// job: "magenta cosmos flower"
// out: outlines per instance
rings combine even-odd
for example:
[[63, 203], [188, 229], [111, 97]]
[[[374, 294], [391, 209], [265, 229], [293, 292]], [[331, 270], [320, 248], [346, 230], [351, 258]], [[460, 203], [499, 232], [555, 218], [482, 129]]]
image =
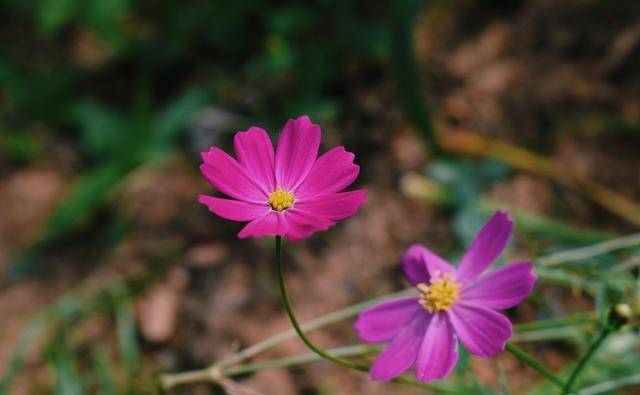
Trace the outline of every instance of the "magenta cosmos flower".
[[486, 223], [456, 268], [420, 244], [412, 246], [403, 257], [402, 266], [406, 278], [420, 292], [419, 296], [401, 298], [381, 303], [362, 312], [355, 325], [359, 337], [366, 342], [390, 342], [377, 359], [371, 369], [372, 379], [386, 381], [395, 378], [415, 364], [415, 375], [420, 382], [427, 382], [442, 378], [452, 370], [458, 360], [457, 341], [461, 341], [471, 354], [483, 357], [490, 357], [503, 350], [506, 342], [512, 336], [512, 329], [509, 319], [496, 310], [509, 308], [518, 304], [528, 296], [537, 280], [530, 262], [513, 263], [484, 274], [483, 271], [493, 263], [506, 246], [513, 225], [506, 212], [497, 211]]
[[215, 146], [201, 154], [204, 162], [199, 168], [212, 185], [231, 199], [200, 195], [199, 201], [207, 206], [214, 213], [226, 219], [248, 223], [238, 234], [239, 238], [269, 236], [284, 236], [294, 241], [306, 238], [315, 232], [327, 229], [338, 221], [355, 214], [362, 203], [366, 202], [366, 190], [340, 192], [356, 180], [360, 168], [353, 163], [354, 155], [340, 146], [330, 150], [317, 158], [321, 137], [321, 129], [306, 116], [302, 116], [295, 120], [289, 120], [284, 126], [275, 151], [267, 133], [259, 127], [253, 127], [235, 134], [234, 143], [237, 160]]

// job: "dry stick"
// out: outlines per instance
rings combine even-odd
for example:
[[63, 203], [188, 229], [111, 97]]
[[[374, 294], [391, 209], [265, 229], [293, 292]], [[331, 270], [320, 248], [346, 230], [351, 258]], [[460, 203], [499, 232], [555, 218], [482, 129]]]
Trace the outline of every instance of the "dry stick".
[[[297, 334], [294, 328], [273, 336], [255, 344], [203, 369], [178, 373], [162, 375], [160, 379], [162, 384], [163, 388], [168, 389], [178, 385], [198, 382], [217, 381], [225, 367], [237, 364], [241, 362], [289, 340], [296, 338]], [[307, 333], [354, 316], [366, 308], [380, 302], [399, 297], [408, 295], [415, 292], [412, 288], [365, 301], [325, 315], [301, 325], [302, 330]]]
[[[306, 364], [324, 359], [315, 353], [306, 353], [299, 355], [250, 364], [236, 366], [222, 369], [224, 376], [233, 376], [256, 372], [273, 368], [280, 368]], [[359, 344], [325, 350], [330, 354], [335, 357], [361, 356], [381, 349], [381, 346], [373, 346]]]
[[552, 179], [556, 182], [586, 195], [593, 201], [617, 216], [635, 225], [640, 226], [640, 206], [628, 198], [594, 181], [571, 173], [566, 167], [549, 158], [544, 157], [530, 151], [502, 141], [489, 139], [468, 130], [449, 130], [437, 135], [438, 142], [444, 149], [454, 153], [493, 158], [507, 163], [513, 167], [534, 174]]
[[549, 266], [564, 263], [578, 261], [608, 252], [640, 245], [640, 233], [637, 233], [609, 240], [599, 243], [583, 247], [560, 252], [552, 254], [537, 260], [538, 263]]
[[634, 385], [640, 384], [640, 373], [637, 373], [617, 378], [582, 388], [578, 392], [579, 395], [593, 395], [607, 393], [609, 392], [625, 386]]

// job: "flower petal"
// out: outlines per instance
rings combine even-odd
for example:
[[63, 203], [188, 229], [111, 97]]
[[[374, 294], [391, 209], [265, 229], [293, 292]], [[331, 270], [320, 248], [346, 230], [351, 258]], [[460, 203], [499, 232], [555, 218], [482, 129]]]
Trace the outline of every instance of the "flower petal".
[[378, 357], [371, 368], [371, 375], [374, 380], [388, 381], [400, 375], [408, 369], [414, 363], [428, 324], [432, 316], [426, 313], [417, 317], [408, 325], [398, 333]]
[[225, 199], [204, 195], [199, 195], [199, 202], [207, 206], [209, 210], [223, 218], [234, 221], [249, 221], [265, 215], [269, 213], [270, 209], [268, 206], [245, 202], [237, 200]]
[[532, 272], [533, 268], [533, 264], [528, 262], [519, 262], [510, 264], [485, 274], [466, 286], [462, 291], [460, 295], [460, 299], [475, 304], [484, 306], [495, 309], [504, 309], [512, 307], [520, 303], [529, 295], [532, 290], [537, 278]]
[[274, 155], [274, 149], [268, 135], [264, 129], [257, 127], [251, 127], [245, 132], [241, 131], [235, 134], [234, 139], [234, 146], [238, 160], [244, 167], [248, 173], [260, 188], [262, 192], [268, 195], [275, 190]]
[[341, 191], [354, 182], [358, 175], [359, 171], [359, 167], [353, 163], [354, 158], [354, 154], [346, 151], [344, 147], [340, 146], [330, 150], [318, 158], [308, 174], [294, 192], [297, 199], [302, 200], [308, 197], [312, 197], [316, 195], [324, 195]]
[[364, 341], [373, 343], [387, 341], [391, 339], [395, 336], [408, 324], [415, 319], [417, 314], [423, 313], [424, 309], [420, 306], [418, 297], [404, 297], [383, 302], [367, 309], [360, 313], [354, 327], [360, 339]]
[[267, 202], [268, 198], [258, 187], [248, 174], [245, 168], [236, 160], [217, 147], [213, 147], [207, 152], [203, 152], [202, 155], [204, 162], [200, 167], [201, 172], [213, 186], [221, 192], [233, 198], [247, 202], [260, 203]]
[[483, 227], [462, 259], [459, 265], [457, 277], [459, 281], [464, 282], [472, 280], [478, 277], [488, 266], [492, 264], [506, 247], [512, 227], [512, 222], [508, 217], [508, 213], [504, 211], [496, 211]]
[[421, 283], [428, 284], [431, 277], [434, 276], [436, 271], [442, 273], [449, 272], [455, 274], [455, 268], [440, 257], [422, 245], [416, 244], [408, 249], [402, 259], [402, 268], [406, 278], [411, 284], [415, 286]]
[[423, 382], [429, 382], [435, 380], [441, 379], [449, 374], [455, 366], [458, 359], [458, 347], [456, 338], [452, 327], [445, 313], [439, 313], [434, 316], [428, 327], [419, 350], [416, 362], [416, 380]]
[[248, 223], [239, 233], [238, 237], [242, 239], [249, 237], [278, 236], [284, 236], [288, 230], [288, 223], [284, 215], [278, 212], [270, 211], [265, 216], [257, 218]]
[[308, 200], [294, 202], [294, 207], [302, 211], [315, 215], [320, 218], [331, 221], [336, 222], [353, 215], [357, 212], [359, 207], [366, 201], [366, 190], [357, 190], [354, 191], [335, 193], [328, 195], [318, 196]]
[[301, 210], [296, 207], [283, 211], [289, 224], [289, 228], [286, 236], [288, 240], [295, 242], [310, 237], [313, 233], [326, 230], [335, 224], [336, 222], [308, 211]]
[[506, 342], [512, 336], [512, 327], [510, 321], [502, 314], [489, 308], [465, 303], [458, 302], [451, 307], [448, 314], [451, 323], [458, 337], [468, 350], [475, 355], [485, 357], [491, 357], [496, 353], [503, 350]]
[[275, 173], [277, 186], [287, 191], [293, 190], [302, 182], [309, 172], [316, 160], [321, 137], [321, 131], [319, 126], [312, 124], [309, 118], [304, 115], [295, 120], [290, 120], [285, 124], [278, 142], [275, 160]]

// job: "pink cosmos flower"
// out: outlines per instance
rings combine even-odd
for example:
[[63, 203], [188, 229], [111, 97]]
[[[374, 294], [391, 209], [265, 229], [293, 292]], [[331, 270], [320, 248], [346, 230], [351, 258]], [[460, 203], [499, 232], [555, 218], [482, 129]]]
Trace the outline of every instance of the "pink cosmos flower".
[[202, 153], [203, 163], [200, 167], [201, 172], [214, 187], [232, 199], [200, 195], [199, 201], [208, 207], [210, 211], [222, 217], [233, 221], [248, 222], [238, 234], [239, 238], [270, 236], [284, 236], [293, 241], [306, 238], [315, 232], [328, 229], [339, 221], [356, 213], [360, 205], [366, 201], [366, 190], [341, 192], [357, 178], [359, 167], [353, 163], [354, 155], [340, 146], [330, 150], [317, 158], [321, 137], [321, 129], [306, 116], [302, 116], [295, 120], [289, 120], [283, 128], [275, 153], [268, 135], [263, 129], [255, 126], [235, 134], [234, 143], [237, 160], [216, 147]]
[[442, 378], [451, 372], [458, 359], [457, 340], [461, 341], [471, 354], [483, 357], [490, 357], [503, 350], [506, 342], [513, 335], [510, 321], [497, 310], [509, 308], [518, 304], [529, 295], [536, 281], [532, 264], [528, 262], [512, 263], [484, 274], [483, 271], [493, 263], [506, 246], [512, 226], [507, 213], [498, 211], [486, 223], [456, 268], [420, 244], [412, 246], [403, 257], [402, 266], [406, 279], [421, 292], [419, 296], [401, 298], [381, 303], [362, 312], [354, 326], [359, 336], [365, 342], [390, 342], [377, 359], [371, 369], [372, 379], [386, 381], [395, 378], [415, 364], [415, 374], [418, 381], [427, 382]]

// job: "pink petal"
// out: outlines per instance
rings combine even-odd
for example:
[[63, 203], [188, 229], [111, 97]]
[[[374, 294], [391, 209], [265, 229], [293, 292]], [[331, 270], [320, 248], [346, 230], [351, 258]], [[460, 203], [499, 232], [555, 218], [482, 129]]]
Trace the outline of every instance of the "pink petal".
[[416, 244], [408, 249], [402, 260], [402, 268], [406, 278], [414, 287], [420, 283], [424, 283], [428, 284], [431, 277], [435, 276], [435, 272], [438, 271], [442, 274], [447, 272], [455, 274], [455, 268], [440, 257], [422, 245]]
[[312, 212], [301, 210], [296, 207], [294, 207], [283, 212], [286, 217], [289, 224], [289, 228], [286, 237], [291, 241], [295, 242], [310, 237], [313, 233], [326, 230], [331, 226], [335, 225], [335, 221], [330, 220], [324, 217]]
[[223, 193], [233, 198], [247, 202], [260, 203], [267, 202], [268, 198], [265, 193], [261, 191], [242, 165], [233, 158], [218, 148], [214, 147], [207, 152], [203, 152], [202, 155], [204, 162], [200, 167], [201, 171], [210, 183], [217, 189]]
[[383, 302], [367, 309], [360, 313], [354, 326], [360, 339], [364, 341], [373, 343], [387, 341], [391, 339], [395, 336], [408, 324], [416, 318], [417, 314], [421, 314], [425, 311], [419, 303], [417, 297], [405, 297]]
[[238, 237], [242, 239], [249, 237], [278, 236], [284, 236], [288, 230], [288, 223], [285, 217], [282, 213], [274, 211], [270, 211], [265, 216], [257, 218], [248, 223], [239, 233]]
[[205, 195], [199, 195], [199, 202], [207, 206], [209, 210], [223, 218], [234, 221], [250, 221], [254, 219], [265, 215], [269, 213], [270, 209], [266, 204], [262, 204], [262, 205], [235, 200], [218, 198]]
[[512, 221], [509, 220], [507, 211], [496, 211], [493, 215], [483, 227], [462, 259], [459, 265], [457, 277], [459, 281], [464, 282], [472, 280], [476, 278], [490, 265], [497, 259], [506, 246], [512, 229]]
[[416, 363], [416, 380], [423, 382], [429, 382], [435, 380], [441, 379], [449, 374], [455, 366], [458, 359], [457, 344], [453, 329], [445, 313], [439, 313], [433, 317], [428, 327], [419, 350]]
[[294, 207], [302, 211], [315, 215], [319, 218], [323, 218], [330, 221], [336, 222], [353, 215], [357, 212], [359, 207], [366, 201], [366, 190], [358, 190], [354, 191], [335, 193], [328, 195], [318, 196], [308, 200], [294, 202]]
[[528, 262], [521, 262], [507, 265], [501, 268], [492, 271], [483, 275], [473, 282], [467, 285], [462, 291], [460, 295], [460, 299], [474, 304], [496, 309], [504, 309], [512, 307], [523, 301], [531, 292], [536, 281], [536, 277], [532, 272], [533, 268], [533, 264]]
[[420, 315], [400, 331], [378, 357], [371, 368], [371, 375], [374, 380], [388, 381], [400, 375], [408, 369], [415, 362], [426, 328], [432, 316], [426, 314]]
[[295, 193], [297, 199], [303, 200], [307, 197], [312, 197], [315, 195], [325, 195], [341, 191], [354, 182], [358, 175], [359, 171], [359, 166], [353, 164], [354, 154], [347, 151], [341, 146], [332, 149], [323, 155], [319, 157], [302, 183], [296, 188]]
[[284, 127], [278, 142], [275, 161], [275, 173], [277, 186], [285, 190], [290, 191], [294, 190], [304, 179], [311, 169], [316, 160], [321, 137], [321, 131], [319, 126], [312, 124], [308, 117], [304, 115], [295, 120], [289, 120]]
[[458, 337], [468, 350], [475, 355], [485, 357], [491, 357], [496, 353], [503, 350], [506, 342], [512, 335], [512, 327], [510, 322], [505, 316], [498, 312], [489, 308], [466, 303], [458, 302], [451, 307], [448, 314], [451, 323]]
[[273, 146], [266, 131], [257, 127], [251, 127], [245, 132], [241, 131], [235, 134], [234, 141], [234, 146], [238, 160], [244, 167], [249, 175], [267, 196], [275, 190], [274, 155], [274, 151]]

